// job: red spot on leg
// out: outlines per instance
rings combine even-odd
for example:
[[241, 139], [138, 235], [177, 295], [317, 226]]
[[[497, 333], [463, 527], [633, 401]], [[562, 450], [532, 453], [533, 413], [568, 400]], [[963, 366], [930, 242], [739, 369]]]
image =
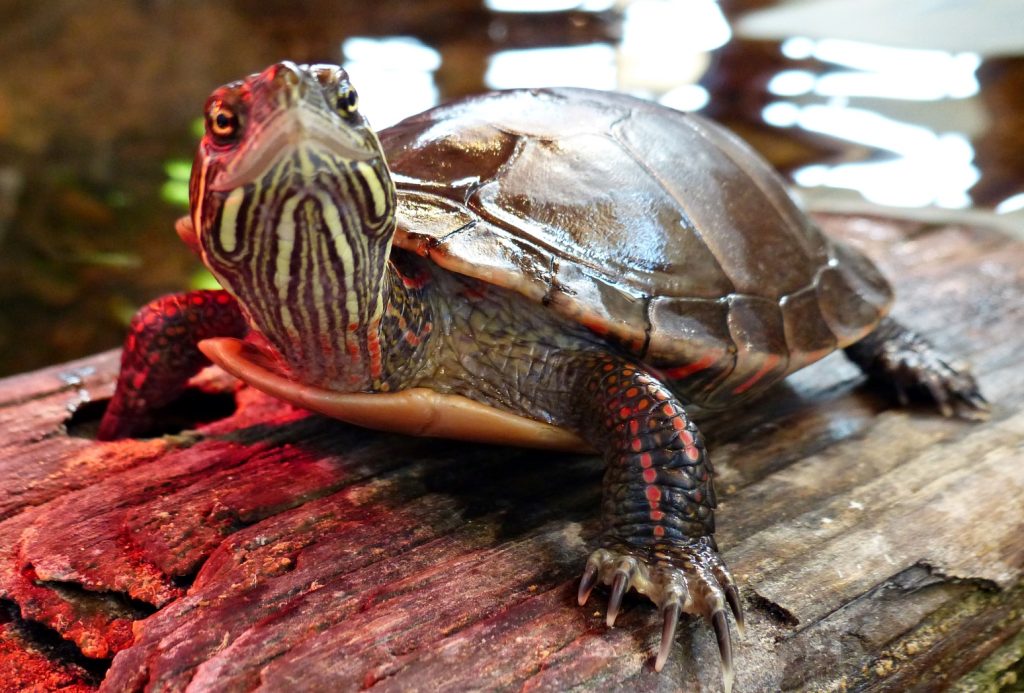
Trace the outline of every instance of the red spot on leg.
[[654, 536], [659, 537], [663, 537], [665, 533], [665, 528], [661, 525], [653, 527], [653, 532]]
[[655, 481], [657, 476], [656, 470], [652, 468], [648, 468], [643, 471], [642, 475], [645, 482], [652, 485]]
[[631, 447], [633, 451], [638, 452], [641, 450], [642, 445], [642, 441], [638, 438], [634, 438], [631, 442]]
[[652, 465], [652, 459], [649, 453], [645, 452], [640, 455], [640, 461], [641, 467], [645, 468], [650, 468]]
[[629, 418], [629, 417], [632, 412], [632, 410], [627, 407], [620, 408], [619, 414], [620, 418], [625, 419]]
[[657, 510], [650, 510], [650, 516], [651, 520], [657, 522], [662, 520], [665, 516], [664, 512]]
[[661, 499], [661, 493], [660, 489], [654, 486], [648, 486], [645, 490], [646, 497], [651, 504], [658, 503]]

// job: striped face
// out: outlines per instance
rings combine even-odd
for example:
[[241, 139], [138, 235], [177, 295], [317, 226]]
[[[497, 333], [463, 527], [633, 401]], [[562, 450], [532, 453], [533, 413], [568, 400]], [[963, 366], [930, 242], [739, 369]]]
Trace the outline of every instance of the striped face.
[[253, 325], [275, 345], [297, 378], [340, 391], [366, 391], [380, 381], [380, 348], [377, 336], [384, 305], [382, 286], [394, 228], [395, 191], [378, 140], [360, 113], [345, 71], [335, 66], [301, 66], [283, 62], [245, 80], [217, 89], [206, 103], [206, 131], [193, 167], [190, 195], [193, 219], [204, 263], [245, 308]]

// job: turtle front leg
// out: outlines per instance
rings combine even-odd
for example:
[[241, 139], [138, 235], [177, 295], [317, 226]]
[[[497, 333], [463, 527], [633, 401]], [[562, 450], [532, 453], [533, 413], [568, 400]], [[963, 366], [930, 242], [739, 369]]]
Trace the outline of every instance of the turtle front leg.
[[981, 394], [974, 378], [965, 365], [956, 365], [925, 339], [891, 318], [886, 318], [865, 338], [845, 349], [847, 356], [868, 375], [879, 382], [890, 384], [895, 390], [901, 404], [907, 405], [910, 395], [924, 396], [933, 400], [944, 416], [955, 416], [966, 419], [979, 420], [987, 418], [991, 406]]
[[209, 337], [222, 336], [243, 337], [249, 328], [235, 299], [224, 290], [202, 290], [164, 296], [144, 306], [133, 318], [123, 348], [120, 372], [114, 395], [101, 421], [97, 436], [101, 440], [110, 440], [142, 434], [152, 427], [154, 410], [170, 403], [183, 392], [189, 379], [210, 363], [197, 347], [198, 342]]
[[722, 660], [725, 689], [730, 690], [733, 676], [731, 642], [724, 608], [729, 604], [742, 634], [743, 618], [737, 586], [717, 551], [713, 537], [715, 497], [710, 463], [702, 436], [678, 399], [654, 376], [635, 365], [609, 356], [585, 365], [585, 383], [580, 389], [581, 432], [606, 454], [602, 515], [604, 528], [603, 546], [590, 555], [579, 587], [578, 600], [583, 606], [597, 582], [612, 586], [607, 615], [608, 626], [614, 625], [625, 592], [631, 587], [649, 598], [659, 608], [663, 621], [662, 641], [654, 669], [661, 670], [671, 649], [681, 612], [705, 617], [715, 629]]

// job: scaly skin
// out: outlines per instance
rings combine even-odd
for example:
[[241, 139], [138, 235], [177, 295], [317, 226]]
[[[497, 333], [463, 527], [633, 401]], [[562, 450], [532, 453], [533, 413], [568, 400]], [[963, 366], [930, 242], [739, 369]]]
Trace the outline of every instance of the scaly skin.
[[243, 337], [249, 329], [235, 299], [224, 290], [212, 291], [206, 290], [170, 295], [155, 300], [142, 308], [133, 318], [124, 346], [119, 377], [115, 392], [101, 422], [97, 435], [100, 440], [109, 440], [147, 433], [154, 425], [153, 415], [156, 410], [174, 401], [184, 390], [189, 379], [210, 363], [196, 347], [199, 340], [215, 336]]

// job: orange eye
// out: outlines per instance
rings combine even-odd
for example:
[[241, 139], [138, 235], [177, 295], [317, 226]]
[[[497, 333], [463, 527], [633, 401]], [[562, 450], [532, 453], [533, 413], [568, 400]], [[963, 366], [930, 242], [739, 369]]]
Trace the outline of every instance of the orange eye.
[[212, 105], [208, 113], [207, 120], [207, 125], [210, 132], [216, 140], [227, 141], [235, 138], [239, 130], [239, 120], [237, 114], [229, 107], [221, 102], [217, 102]]

